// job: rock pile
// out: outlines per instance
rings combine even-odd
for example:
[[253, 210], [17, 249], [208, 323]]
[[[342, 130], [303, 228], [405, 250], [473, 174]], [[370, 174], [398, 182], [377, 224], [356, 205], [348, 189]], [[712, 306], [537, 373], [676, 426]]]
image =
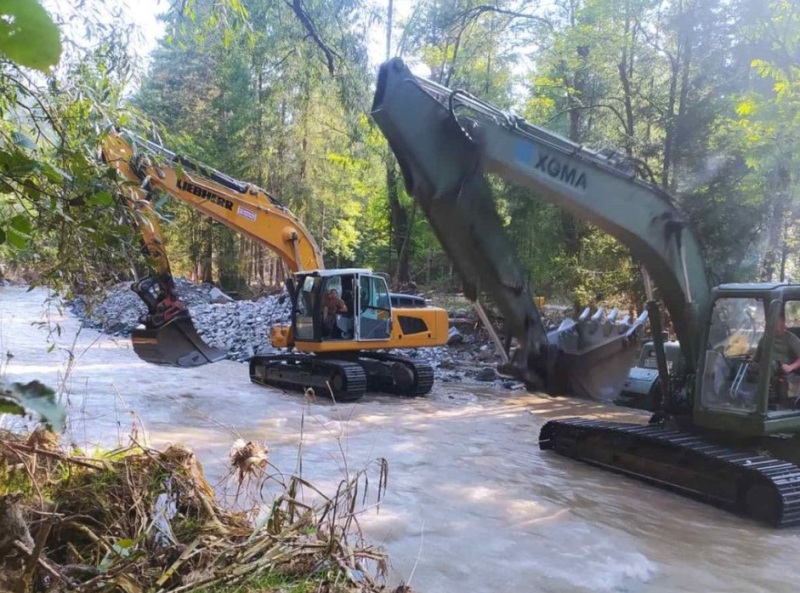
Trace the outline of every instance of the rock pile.
[[[266, 296], [254, 301], [244, 300], [235, 301], [211, 285], [198, 285], [178, 277], [176, 284], [178, 294], [187, 305], [197, 331], [210, 346], [226, 350], [229, 359], [244, 362], [257, 354], [267, 354], [276, 351], [269, 343], [269, 332], [272, 325], [290, 322], [289, 300], [280, 303], [277, 295]], [[480, 326], [471, 309], [460, 308], [450, 311], [450, 317], [459, 322], [451, 328], [447, 346], [416, 349], [397, 349], [395, 353], [413, 358], [426, 360], [434, 367], [437, 379], [443, 382], [472, 382], [491, 383], [511, 389], [522, 388], [521, 383], [498, 376], [494, 368], [499, 359], [494, 346]], [[130, 287], [130, 281], [111, 287], [102, 302], [90, 304], [80, 297], [70, 302], [70, 308], [87, 326], [115, 336], [128, 337], [147, 309]]]
[[[273, 324], [289, 322], [289, 305], [288, 298], [282, 305], [277, 295], [266, 296], [256, 301], [235, 301], [211, 285], [197, 285], [179, 277], [176, 282], [177, 293], [187, 305], [197, 331], [210, 346], [227, 350], [229, 359], [244, 362], [254, 355], [273, 351], [269, 343], [269, 329]], [[139, 298], [130, 288], [130, 282], [124, 282], [111, 288], [102, 302], [91, 305], [79, 298], [71, 302], [71, 310], [88, 326], [116, 336], [128, 336], [139, 323], [140, 317], [148, 311]]]

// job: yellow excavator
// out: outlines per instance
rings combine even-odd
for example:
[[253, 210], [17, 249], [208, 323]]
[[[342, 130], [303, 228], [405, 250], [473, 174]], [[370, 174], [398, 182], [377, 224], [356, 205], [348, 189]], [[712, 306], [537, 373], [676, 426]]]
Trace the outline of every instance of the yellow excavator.
[[175, 153], [128, 130], [115, 129], [106, 136], [101, 147], [101, 158], [118, 172], [124, 182], [124, 196], [135, 216], [134, 224], [143, 238], [144, 250], [156, 273], [131, 285], [149, 309], [132, 335], [133, 349], [140, 358], [151, 363], [191, 367], [221, 360], [227, 354], [206, 344], [196, 330], [186, 307], [177, 294], [152, 198], [160, 191], [275, 251], [291, 273], [285, 282], [291, 305], [290, 323], [270, 327], [271, 346], [284, 349], [280, 354], [254, 356], [250, 361], [250, 378], [255, 383], [291, 390], [314, 388], [317, 394], [329, 395], [337, 401], [359, 400], [367, 389], [405, 396], [426, 395], [433, 386], [433, 369], [428, 363], [385, 351], [445, 345], [448, 334], [448, 317], [445, 309], [429, 306], [421, 296], [390, 293], [385, 277], [363, 268], [325, 269], [320, 249], [302, 222], [286, 207], [261, 187], [236, 180], [220, 172]]

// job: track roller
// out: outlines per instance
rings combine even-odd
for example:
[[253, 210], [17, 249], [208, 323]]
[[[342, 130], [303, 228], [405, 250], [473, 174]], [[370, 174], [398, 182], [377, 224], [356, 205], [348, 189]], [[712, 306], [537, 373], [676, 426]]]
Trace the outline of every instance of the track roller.
[[430, 392], [434, 382], [434, 372], [432, 367], [427, 363], [396, 355], [373, 352], [360, 352], [359, 361], [367, 375], [368, 389], [400, 396], [409, 397], [421, 396]]

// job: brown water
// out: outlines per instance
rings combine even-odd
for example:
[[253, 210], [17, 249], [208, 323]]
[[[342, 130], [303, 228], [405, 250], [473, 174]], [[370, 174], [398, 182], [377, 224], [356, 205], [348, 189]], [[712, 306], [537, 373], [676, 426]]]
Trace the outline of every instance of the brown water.
[[[305, 404], [300, 396], [250, 384], [246, 365], [225, 361], [194, 369], [173, 369], [144, 364], [136, 357], [126, 339], [116, 339], [80, 328], [77, 319], [51, 310], [49, 319], [60, 324], [62, 331], [50, 339], [57, 347], [48, 354], [48, 332], [30, 324], [45, 321], [44, 292], [0, 287], [0, 361], [6, 351], [14, 355], [2, 369], [10, 381], [37, 379], [62, 386], [70, 408], [69, 440], [80, 446], [125, 444], [134, 424], [152, 446], [181, 441], [196, 450], [210, 480], [224, 491], [231, 491], [226, 462], [229, 449], [236, 437], [267, 443], [271, 462], [288, 475], [296, 470], [303, 423], [302, 475], [331, 493], [346, 472], [359, 469], [380, 456], [389, 460], [389, 488], [379, 513], [368, 511], [360, 522], [370, 540], [386, 547], [393, 565], [389, 581], [409, 580], [421, 592], [499, 591], [552, 592], [624, 591], [795, 592], [799, 581], [800, 530], [774, 531], [693, 501], [538, 450], [538, 430], [548, 418], [582, 415], [611, 417], [644, 421], [644, 416], [584, 402], [447, 384], [437, 385], [428, 397], [409, 401], [371, 395], [354, 404], [334, 406], [326, 402]], [[71, 372], [66, 372], [70, 349], [75, 356]]]

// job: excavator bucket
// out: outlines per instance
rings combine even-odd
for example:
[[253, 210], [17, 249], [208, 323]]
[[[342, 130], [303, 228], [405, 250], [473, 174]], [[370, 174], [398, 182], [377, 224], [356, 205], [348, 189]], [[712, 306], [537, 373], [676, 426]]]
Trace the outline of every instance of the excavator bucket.
[[190, 317], [186, 316], [181, 316], [156, 329], [134, 329], [132, 333], [132, 342], [135, 353], [143, 360], [150, 363], [182, 367], [193, 367], [221, 360], [227, 356], [225, 351], [211, 347], [203, 341], [197, 332]]
[[588, 307], [577, 321], [566, 319], [557, 330], [548, 332], [548, 343], [556, 346], [558, 352], [553, 375], [554, 383], [566, 392], [582, 397], [611, 402], [618, 396], [636, 359], [647, 316], [646, 312], [633, 321], [628, 316], [618, 321], [618, 309], [607, 314], [601, 307], [592, 317]]

